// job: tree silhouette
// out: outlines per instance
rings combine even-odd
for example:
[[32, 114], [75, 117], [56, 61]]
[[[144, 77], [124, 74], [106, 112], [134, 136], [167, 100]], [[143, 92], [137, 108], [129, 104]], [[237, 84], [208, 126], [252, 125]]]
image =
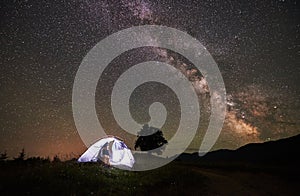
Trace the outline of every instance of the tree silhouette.
[[8, 158], [7, 153], [6, 151], [0, 154], [0, 161], [4, 161]]
[[15, 157], [15, 160], [23, 161], [25, 158], [26, 153], [25, 155], [25, 151], [24, 147], [21, 151], [20, 153], [19, 151], [19, 155], [16, 159]]
[[141, 151], [146, 151], [151, 150], [157, 149], [157, 153], [161, 155], [162, 149], [158, 149], [156, 148], [158, 148], [168, 143], [166, 139], [164, 138], [163, 133], [162, 131], [158, 129], [153, 127], [149, 127], [148, 123], [147, 125], [146, 123], [138, 134], [138, 139], [136, 140], [134, 148], [136, 148], [134, 149], [140, 148]]
[[53, 158], [53, 162], [57, 162], [55, 163], [60, 162], [61, 162], [61, 161], [58, 155], [55, 155]]

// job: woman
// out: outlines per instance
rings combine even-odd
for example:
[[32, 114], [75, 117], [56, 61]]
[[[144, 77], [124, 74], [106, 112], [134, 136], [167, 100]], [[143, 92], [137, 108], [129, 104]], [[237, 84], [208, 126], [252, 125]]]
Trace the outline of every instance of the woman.
[[100, 153], [104, 163], [107, 165], [110, 165], [109, 161], [110, 155], [109, 146], [107, 142], [102, 148]]

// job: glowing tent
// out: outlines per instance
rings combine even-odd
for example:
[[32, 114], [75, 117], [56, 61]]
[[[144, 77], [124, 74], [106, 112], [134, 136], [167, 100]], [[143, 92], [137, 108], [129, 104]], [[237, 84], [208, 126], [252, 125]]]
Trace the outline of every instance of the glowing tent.
[[84, 152], [78, 160], [80, 162], [97, 162], [101, 161], [105, 163], [106, 164], [122, 168], [125, 166], [126, 167], [132, 168], [135, 161], [133, 156], [130, 150], [126, 145], [124, 142], [117, 138], [112, 136], [108, 136], [110, 137], [103, 138], [99, 140], [89, 147], [86, 152]]

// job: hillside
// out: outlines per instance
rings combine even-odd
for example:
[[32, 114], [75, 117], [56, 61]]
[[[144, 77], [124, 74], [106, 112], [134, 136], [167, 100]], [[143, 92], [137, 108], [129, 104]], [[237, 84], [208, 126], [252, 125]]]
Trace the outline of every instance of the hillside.
[[271, 141], [263, 143], [258, 143], [248, 144], [236, 150], [228, 150], [224, 149], [211, 152], [207, 153], [205, 156], [201, 157], [198, 156], [198, 153], [188, 154], [186, 153], [179, 156], [178, 160], [195, 161], [205, 161], [220, 162], [218, 161], [227, 162], [240, 162], [256, 164], [269, 164], [276, 165], [285, 164], [297, 166], [300, 162], [300, 135], [292, 137], [275, 141]]
[[300, 174], [298, 166], [299, 162], [299, 146], [300, 136], [296, 136], [291, 138], [260, 144], [250, 144], [242, 147], [234, 151], [226, 150], [221, 150], [209, 153], [203, 157], [199, 157], [197, 153], [193, 154], [182, 154], [178, 159], [163, 167], [153, 170], [140, 172], [126, 171], [113, 168], [108, 168], [99, 163], [79, 163], [75, 160], [62, 162], [58, 160], [52, 161], [48, 159], [34, 158], [30, 158], [26, 160], [18, 160], [0, 161], [0, 195], [172, 195], [289, 195], [297, 195], [300, 184]]

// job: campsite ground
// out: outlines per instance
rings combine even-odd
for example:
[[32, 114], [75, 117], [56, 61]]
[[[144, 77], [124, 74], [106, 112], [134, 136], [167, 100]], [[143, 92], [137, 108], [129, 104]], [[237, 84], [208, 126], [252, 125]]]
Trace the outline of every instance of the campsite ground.
[[96, 163], [88, 163], [80, 164], [75, 161], [59, 162], [61, 161], [51, 162], [49, 160], [37, 159], [31, 159], [24, 161], [8, 161], [0, 162], [0, 195], [97, 195], [179, 195], [297, 195], [299, 184], [299, 169], [296, 173], [294, 169], [283, 166], [279, 168], [245, 165], [216, 164], [193, 162], [175, 161], [161, 168], [149, 171], [139, 172], [135, 172], [125, 171], [114, 168], [107, 168], [100, 164]]

